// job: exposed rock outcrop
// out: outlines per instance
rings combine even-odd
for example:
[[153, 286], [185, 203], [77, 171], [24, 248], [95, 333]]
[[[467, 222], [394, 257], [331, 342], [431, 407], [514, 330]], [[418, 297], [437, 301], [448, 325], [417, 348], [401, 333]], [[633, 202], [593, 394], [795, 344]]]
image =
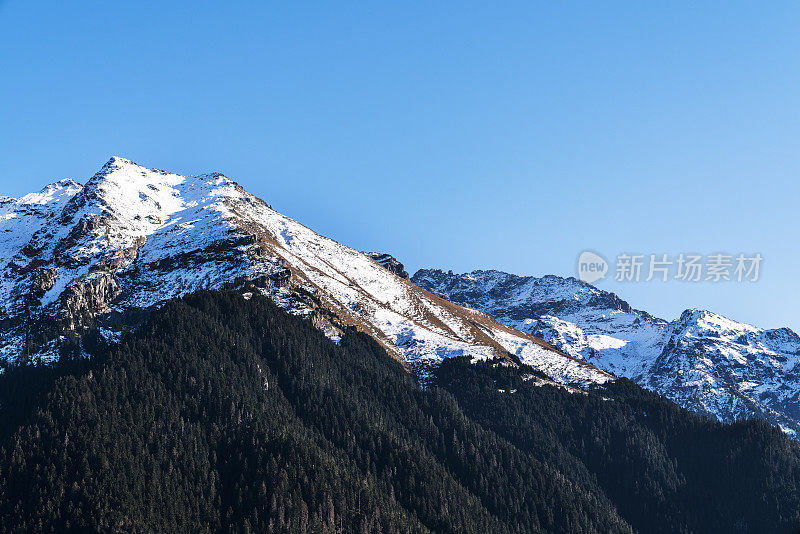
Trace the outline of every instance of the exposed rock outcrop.
[[56, 278], [57, 268], [53, 267], [47, 267], [42, 269], [41, 269], [32, 282], [30, 292], [31, 297], [38, 300], [42, 298], [45, 294], [48, 291], [53, 288]]
[[394, 257], [386, 253], [370, 252], [365, 253], [382, 266], [394, 274], [405, 279], [410, 279], [409, 275], [405, 270], [404, 265]]
[[78, 330], [90, 324], [96, 316], [109, 311], [109, 306], [123, 291], [119, 280], [115, 274], [108, 272], [99, 272], [77, 279], [66, 287], [60, 298], [60, 313], [66, 327], [71, 330]]

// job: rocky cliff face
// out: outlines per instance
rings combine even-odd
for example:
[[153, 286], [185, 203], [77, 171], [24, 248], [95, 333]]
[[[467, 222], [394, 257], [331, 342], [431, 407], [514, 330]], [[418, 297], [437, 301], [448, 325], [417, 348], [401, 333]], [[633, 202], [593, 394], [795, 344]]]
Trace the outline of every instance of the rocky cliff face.
[[0, 360], [12, 363], [23, 357], [46, 360], [56, 357], [60, 338], [94, 329], [111, 339], [136, 326], [146, 312], [168, 299], [206, 288], [240, 288], [243, 293], [260, 291], [291, 312], [305, 316], [335, 340], [345, 326], [354, 326], [373, 336], [409, 368], [424, 373], [427, 366], [450, 356], [517, 358], [544, 371], [562, 383], [600, 383], [612, 378], [609, 374], [557, 350], [533, 336], [499, 323], [487, 314], [455, 305], [411, 283], [401, 264], [386, 254], [370, 257], [324, 237], [276, 212], [221, 173], [185, 176], [140, 166], [126, 159], [114, 157], [83, 185], [66, 179], [19, 199], [0, 198], [0, 259], [5, 273], [0, 283]]
[[502, 322], [541, 338], [565, 352], [617, 375], [630, 378], [647, 388], [660, 392], [683, 406], [725, 421], [746, 417], [763, 417], [793, 434], [800, 430], [800, 338], [789, 329], [766, 330], [734, 321], [704, 310], [687, 310], [676, 320], [668, 322], [636, 309], [615, 295], [572, 278], [546, 276], [541, 278], [517, 276], [497, 271], [479, 271], [461, 274], [426, 268], [417, 272], [412, 278], [415, 283], [456, 303], [489, 313]]
[[398, 276], [407, 280], [410, 278], [408, 273], [406, 272], [403, 264], [391, 255], [377, 252], [367, 252], [365, 254], [374, 260], [383, 267]]

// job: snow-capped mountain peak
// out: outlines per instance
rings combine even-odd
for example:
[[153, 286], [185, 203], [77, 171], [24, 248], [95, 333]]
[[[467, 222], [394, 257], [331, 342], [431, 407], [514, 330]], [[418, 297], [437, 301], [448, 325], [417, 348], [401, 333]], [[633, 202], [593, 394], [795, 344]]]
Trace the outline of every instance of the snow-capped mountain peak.
[[1, 197], [0, 200], [3, 204], [16, 202], [20, 206], [26, 205], [29, 206], [51, 204], [57, 197], [64, 196], [70, 197], [82, 187], [72, 179], [63, 179], [45, 186], [41, 191], [34, 193], [30, 193], [17, 200], [11, 197]]
[[537, 367], [562, 382], [604, 382], [612, 376], [586, 363], [562, 353], [536, 338], [502, 324], [483, 312], [462, 308], [424, 290], [404, 278], [402, 264], [389, 257], [373, 258], [322, 236], [274, 210], [220, 173], [186, 176], [144, 167], [124, 158], [113, 157], [82, 186], [70, 181], [57, 182], [38, 193], [0, 205], [0, 257], [7, 275], [0, 283], [0, 354], [7, 361], [54, 357], [61, 339], [98, 327], [109, 338], [133, 326], [147, 310], [170, 298], [205, 288], [253, 286], [292, 312], [307, 316], [334, 339], [344, 327], [354, 326], [375, 337], [389, 352], [416, 370], [450, 356], [518, 358]]

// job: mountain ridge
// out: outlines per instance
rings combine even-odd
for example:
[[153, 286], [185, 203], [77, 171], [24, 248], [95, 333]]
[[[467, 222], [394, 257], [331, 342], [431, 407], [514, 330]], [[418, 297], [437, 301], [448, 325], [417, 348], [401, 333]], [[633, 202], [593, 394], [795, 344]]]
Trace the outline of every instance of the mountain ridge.
[[643, 386], [663, 394], [680, 405], [725, 421], [746, 417], [763, 417], [795, 437], [800, 429], [800, 413], [797, 397], [800, 392], [800, 337], [788, 328], [764, 329], [731, 320], [707, 310], [687, 309], [674, 321], [666, 321], [634, 308], [616, 295], [575, 279], [549, 275], [541, 278], [519, 276], [499, 271], [476, 271], [458, 274], [437, 269], [419, 269], [412, 278], [416, 283], [455, 302], [490, 313], [500, 321], [539, 337], [572, 356], [583, 359], [619, 376], [630, 378]]
[[134, 319], [168, 299], [199, 290], [239, 287], [266, 294], [285, 309], [308, 318], [334, 340], [345, 327], [355, 326], [374, 337], [387, 351], [416, 372], [424, 374], [426, 367], [446, 357], [467, 355], [476, 359], [499, 358], [528, 362], [561, 382], [599, 383], [612, 379], [611, 375], [554, 348], [526, 332], [520, 332], [493, 319], [489, 315], [451, 303], [386, 270], [372, 258], [328, 238], [279, 213], [220, 172], [187, 176], [144, 167], [115, 155], [83, 185], [67, 181], [0, 206], [0, 257], [8, 274], [0, 286], [0, 356], [8, 363], [16, 358], [46, 360], [56, 358], [60, 339], [94, 329], [113, 340], [136, 326]]

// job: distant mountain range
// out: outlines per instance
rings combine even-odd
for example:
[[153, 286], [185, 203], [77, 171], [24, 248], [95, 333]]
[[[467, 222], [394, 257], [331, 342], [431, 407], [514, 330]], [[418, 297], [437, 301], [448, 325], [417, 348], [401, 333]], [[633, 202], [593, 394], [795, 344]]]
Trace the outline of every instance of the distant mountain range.
[[691, 409], [725, 421], [753, 416], [767, 419], [793, 435], [800, 429], [800, 338], [789, 329], [765, 330], [732, 321], [707, 311], [688, 310], [672, 323], [633, 308], [617, 296], [571, 278], [530, 278], [490, 270], [461, 274], [421, 269], [410, 280], [401, 262], [383, 252], [362, 253], [323, 236], [279, 213], [221, 173], [185, 176], [145, 167], [115, 156], [84, 184], [64, 179], [19, 199], [0, 197], [0, 262], [4, 275], [0, 282], [0, 359], [6, 364], [55, 361], [65, 344], [74, 344], [89, 332], [113, 341], [137, 327], [151, 311], [171, 299], [202, 289], [237, 289], [247, 296], [259, 291], [293, 314], [304, 316], [335, 341], [352, 325], [375, 338], [391, 355], [424, 380], [433, 365], [456, 355], [482, 360], [498, 357], [513, 365], [516, 361], [531, 365], [562, 386], [585, 387], [625, 376]]
[[432, 269], [422, 269], [411, 278], [416, 284], [456, 303], [485, 312], [503, 323], [538, 337], [568, 354], [662, 394], [684, 407], [727, 421], [750, 417], [765, 418], [793, 436], [800, 428], [800, 337], [788, 328], [767, 330], [734, 321], [705, 310], [685, 310], [678, 319], [669, 322], [632, 307], [616, 295], [575, 279], [554, 276], [526, 277], [490, 270], [459, 274]]

